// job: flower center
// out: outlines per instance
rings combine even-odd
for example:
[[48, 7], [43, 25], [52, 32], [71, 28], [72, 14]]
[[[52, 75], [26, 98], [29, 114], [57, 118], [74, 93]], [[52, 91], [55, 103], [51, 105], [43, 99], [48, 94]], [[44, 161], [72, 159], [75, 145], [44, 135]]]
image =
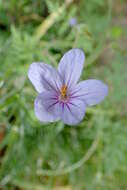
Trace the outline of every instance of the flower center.
[[67, 86], [66, 85], [62, 86], [62, 87], [60, 91], [61, 95], [61, 99], [65, 99], [67, 96]]

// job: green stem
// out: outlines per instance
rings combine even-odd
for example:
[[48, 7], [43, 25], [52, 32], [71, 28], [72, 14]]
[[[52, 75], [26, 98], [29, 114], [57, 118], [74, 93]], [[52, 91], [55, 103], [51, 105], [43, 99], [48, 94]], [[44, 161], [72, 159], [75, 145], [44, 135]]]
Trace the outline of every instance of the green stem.
[[50, 176], [55, 176], [64, 175], [72, 172], [73, 171], [77, 170], [79, 168], [86, 162], [87, 162], [96, 150], [99, 140], [98, 136], [93, 142], [87, 153], [77, 162], [74, 164], [65, 168], [60, 169], [56, 170], [52, 171], [54, 170], [44, 170], [46, 169], [39, 170], [37, 171], [37, 175]]
[[35, 33], [35, 37], [38, 39], [39, 39], [45, 35], [48, 30], [56, 21], [64, 11], [73, 1], [74, 0], [66, 0], [61, 7], [57, 8], [59, 9], [55, 11], [48, 16], [47, 19], [45, 19], [42, 23], [37, 29]]

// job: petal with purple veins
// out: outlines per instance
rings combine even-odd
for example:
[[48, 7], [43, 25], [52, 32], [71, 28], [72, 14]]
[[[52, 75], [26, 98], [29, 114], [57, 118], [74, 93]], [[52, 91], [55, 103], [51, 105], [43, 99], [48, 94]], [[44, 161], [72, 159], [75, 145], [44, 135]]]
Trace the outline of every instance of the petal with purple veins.
[[60, 118], [59, 114], [60, 115], [58, 107], [59, 107], [59, 103], [58, 101], [57, 94], [54, 92], [49, 91], [45, 91], [38, 95], [38, 96], [35, 100], [35, 104], [34, 102], [35, 108], [35, 114], [38, 119], [42, 122], [49, 122], [58, 121]]
[[84, 101], [82, 101], [78, 99], [74, 98], [76, 99], [74, 99], [67, 103], [63, 104], [61, 104], [61, 119], [65, 124], [72, 125], [77, 125], [83, 118], [85, 114], [86, 105], [85, 105]]
[[99, 80], [94, 79], [91, 79], [83, 81], [76, 85], [75, 89], [72, 91], [71, 96], [72, 100], [73, 98], [77, 98], [84, 101], [88, 106], [92, 106], [97, 104], [99, 103], [107, 96], [108, 92], [108, 86], [101, 81]]
[[46, 90], [44, 89], [48, 90], [59, 91], [59, 90], [61, 86], [61, 81], [59, 73], [50, 65], [42, 63], [32, 63], [30, 66], [28, 73], [28, 76], [30, 80], [34, 86], [36, 90], [40, 93], [44, 91]]
[[74, 49], [70, 50], [66, 53], [64, 55], [60, 61], [58, 68], [58, 70], [61, 76], [62, 76], [63, 82], [64, 84], [68, 86], [72, 86], [76, 84], [80, 77], [83, 67], [85, 59], [85, 57], [84, 52], [80, 49]]

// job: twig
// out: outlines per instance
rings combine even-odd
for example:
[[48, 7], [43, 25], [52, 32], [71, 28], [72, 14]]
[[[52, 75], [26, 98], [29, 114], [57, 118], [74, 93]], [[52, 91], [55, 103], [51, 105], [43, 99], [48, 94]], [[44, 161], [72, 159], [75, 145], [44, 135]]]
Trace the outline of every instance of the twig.
[[74, 0], [66, 0], [61, 7], [57, 8], [59, 9], [49, 15], [42, 23], [37, 29], [35, 33], [35, 37], [38, 39], [39, 39], [44, 36], [48, 29], [56, 22], [57, 18], [59, 18], [59, 17], [63, 12], [73, 1]]

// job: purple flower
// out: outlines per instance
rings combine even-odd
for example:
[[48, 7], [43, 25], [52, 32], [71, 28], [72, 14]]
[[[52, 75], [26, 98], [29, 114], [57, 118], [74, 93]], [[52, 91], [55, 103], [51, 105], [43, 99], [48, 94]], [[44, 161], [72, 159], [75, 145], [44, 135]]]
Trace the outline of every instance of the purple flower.
[[76, 25], [77, 23], [77, 19], [75, 18], [70, 18], [69, 23], [70, 26], [72, 27]]
[[71, 125], [75, 125], [79, 123], [83, 118], [85, 114], [86, 107], [95, 105], [101, 102], [108, 93], [108, 87], [102, 82], [98, 80], [93, 79], [82, 81], [77, 83], [80, 77], [81, 73], [83, 69], [83, 65], [85, 60], [85, 56], [82, 50], [78, 49], [72, 49], [65, 53], [60, 62], [57, 70], [50, 65], [43, 63], [33, 63], [31, 64], [28, 72], [28, 76], [30, 80], [39, 94], [35, 100], [35, 114], [38, 119], [42, 122], [51, 122], [61, 120], [66, 124]]

